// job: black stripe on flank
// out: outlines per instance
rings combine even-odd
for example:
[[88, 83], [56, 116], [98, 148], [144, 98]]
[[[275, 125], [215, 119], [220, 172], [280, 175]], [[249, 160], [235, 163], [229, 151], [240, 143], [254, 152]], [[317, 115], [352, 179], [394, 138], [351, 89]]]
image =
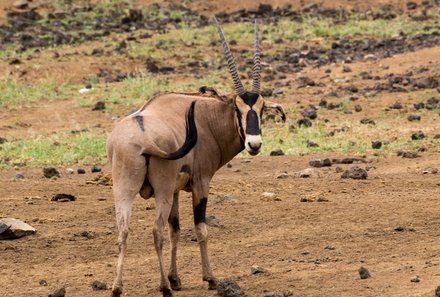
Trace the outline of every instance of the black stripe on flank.
[[196, 205], [194, 209], [194, 221], [195, 225], [202, 223], [205, 223], [206, 219], [206, 214], [207, 198], [205, 197], [200, 200], [199, 204]]
[[197, 128], [195, 123], [194, 114], [194, 110], [196, 101], [193, 101], [186, 115], [186, 136], [184, 144], [176, 151], [168, 154], [165, 158], [169, 160], [174, 160], [179, 159], [183, 157], [190, 152], [197, 142]]
[[143, 116], [139, 115], [138, 115], [136, 116], [135, 117], [135, 118], [139, 126], [142, 131], [146, 131], [144, 129]]
[[257, 113], [253, 110], [251, 110], [247, 113], [246, 120], [246, 134], [249, 135], [260, 135], [261, 133], [261, 131], [259, 127], [259, 121]]

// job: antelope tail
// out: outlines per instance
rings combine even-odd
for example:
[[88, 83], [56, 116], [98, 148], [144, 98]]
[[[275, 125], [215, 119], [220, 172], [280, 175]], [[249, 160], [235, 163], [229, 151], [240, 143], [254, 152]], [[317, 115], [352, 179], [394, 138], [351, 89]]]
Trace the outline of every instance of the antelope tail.
[[197, 142], [197, 128], [195, 122], [194, 115], [195, 101], [193, 101], [186, 115], [186, 136], [185, 140], [183, 144], [179, 149], [174, 152], [168, 154], [163, 158], [170, 160], [176, 160], [182, 158], [190, 152]]

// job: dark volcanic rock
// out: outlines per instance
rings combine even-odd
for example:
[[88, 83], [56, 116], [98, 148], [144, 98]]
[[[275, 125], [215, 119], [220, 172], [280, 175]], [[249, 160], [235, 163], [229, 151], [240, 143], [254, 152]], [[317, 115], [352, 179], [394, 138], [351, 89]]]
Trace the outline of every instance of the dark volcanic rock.
[[341, 177], [342, 178], [361, 179], [367, 179], [368, 175], [367, 171], [357, 166], [355, 166], [345, 171], [344, 172]]
[[410, 115], [407, 117], [408, 121], [412, 122], [416, 121], [420, 121], [421, 120], [421, 116], [419, 115]]
[[309, 161], [309, 165], [312, 167], [320, 168], [321, 167], [329, 167], [333, 164], [332, 163], [330, 159], [326, 158], [327, 159], [317, 159]]
[[43, 174], [46, 178], [59, 177], [60, 177], [60, 173], [58, 171], [55, 167], [44, 167], [43, 170]]
[[100, 100], [101, 101], [97, 101], [92, 109], [93, 111], [100, 110], [104, 110], [105, 108], [105, 102]]
[[306, 108], [301, 112], [301, 113], [303, 117], [311, 119], [315, 119], [317, 118], [317, 114], [316, 109], [314, 106], [310, 106]]
[[274, 150], [270, 152], [270, 156], [280, 156], [285, 155], [283, 151], [281, 149], [278, 149]]
[[81, 168], [78, 168], [77, 171], [78, 174], [85, 174], [86, 173], [85, 169]]
[[425, 108], [425, 104], [422, 102], [417, 102], [419, 103], [414, 103], [414, 107], [417, 111], [418, 110]]
[[375, 125], [375, 121], [369, 118], [364, 118], [360, 120], [361, 125], [362, 124], [366, 124]]
[[393, 103], [390, 107], [392, 109], [402, 109], [403, 107], [401, 103], [397, 101], [398, 102]]
[[362, 111], [362, 107], [360, 105], [356, 105], [355, 107], [355, 111], [357, 112], [361, 112]]
[[93, 290], [95, 291], [102, 290], [107, 290], [107, 284], [105, 282], [97, 281], [93, 281], [91, 285]]
[[315, 81], [314, 81], [308, 77], [304, 76], [300, 77], [298, 77], [297, 80], [299, 86], [297, 87], [302, 88], [308, 86], [314, 86], [316, 85]]
[[380, 141], [372, 141], [372, 148], [375, 149], [380, 149], [382, 146], [382, 142]]
[[64, 202], [75, 201], [76, 199], [76, 197], [74, 195], [61, 193], [54, 195], [51, 199], [51, 201]]
[[55, 292], [49, 294], [48, 297], [65, 297], [66, 291], [64, 287], [59, 289], [58, 289], [54, 291]]
[[0, 144], [3, 144], [7, 142], [8, 140], [6, 138], [0, 137]]
[[422, 131], [418, 131], [416, 132], [411, 135], [411, 139], [414, 140], [420, 140], [425, 138], [426, 137], [425, 135]]
[[360, 267], [358, 271], [360, 276], [360, 279], [367, 279], [371, 277], [371, 276], [367, 268], [363, 267]]
[[299, 127], [303, 126], [306, 127], [310, 127], [312, 126], [312, 122], [307, 118], [301, 118], [303, 119], [299, 119], [297, 122], [297, 123]]
[[237, 283], [233, 280], [222, 280], [224, 281], [219, 281], [217, 285], [217, 293], [219, 297], [241, 297], [245, 295], [244, 292]]
[[93, 165], [91, 169], [91, 172], [94, 173], [101, 172], [101, 168], [99, 166], [95, 165]]

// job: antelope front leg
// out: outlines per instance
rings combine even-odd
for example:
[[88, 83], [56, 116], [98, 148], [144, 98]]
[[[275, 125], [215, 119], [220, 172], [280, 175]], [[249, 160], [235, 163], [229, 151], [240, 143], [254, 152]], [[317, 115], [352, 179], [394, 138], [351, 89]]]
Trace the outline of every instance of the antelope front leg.
[[203, 280], [209, 282], [209, 290], [215, 290], [217, 286], [217, 281], [213, 274], [212, 270], [210, 266], [207, 247], [208, 233], [206, 225], [206, 216], [207, 196], [199, 196], [193, 193], [193, 207], [195, 228], [196, 234], [200, 249], [201, 256], [201, 260], [202, 272]]

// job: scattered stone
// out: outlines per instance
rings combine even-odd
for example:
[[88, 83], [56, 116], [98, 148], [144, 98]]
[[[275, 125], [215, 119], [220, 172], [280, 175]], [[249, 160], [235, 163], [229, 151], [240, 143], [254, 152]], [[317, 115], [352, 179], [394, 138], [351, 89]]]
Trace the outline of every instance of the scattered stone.
[[7, 139], [2, 137], [0, 137], [0, 144], [3, 144], [7, 142]]
[[421, 116], [419, 115], [410, 115], [407, 117], [408, 121], [412, 122], [416, 121], [420, 121], [421, 120]]
[[356, 112], [361, 112], [363, 110], [361, 106], [359, 105], [355, 105], [355, 107], [354, 107]]
[[399, 227], [394, 228], [394, 231], [401, 232], [402, 232], [406, 229], [402, 226], [397, 226]]
[[244, 292], [237, 283], [233, 280], [227, 279], [228, 280], [219, 281], [217, 285], [217, 293], [219, 297], [240, 297], [245, 296]]
[[333, 164], [332, 163], [330, 159], [326, 158], [327, 159], [317, 159], [309, 161], [309, 165], [312, 167], [320, 168], [321, 167], [329, 167]]
[[27, 8], [29, 3], [28, 4], [28, 0], [18, 0], [13, 3], [13, 6], [18, 9], [25, 9]]
[[66, 172], [67, 175], [71, 175], [74, 174], [74, 169], [71, 168], [67, 168], [65, 172]]
[[329, 202], [329, 201], [326, 197], [322, 196], [320, 196], [319, 198], [318, 196], [317, 202]]
[[214, 200], [215, 203], [237, 203], [239, 199], [236, 196], [232, 195], [219, 195], [221, 196], [217, 196]]
[[274, 150], [270, 152], [270, 156], [281, 156], [286, 154], [280, 149], [275, 149], [277, 150]]
[[349, 66], [345, 65], [344, 65], [342, 70], [345, 74], [346, 73], [352, 72], [352, 70]]
[[403, 108], [402, 104], [398, 101], [397, 101], [391, 105], [390, 108], [393, 109], [401, 109]]
[[62, 202], [66, 202], [75, 201], [76, 199], [76, 197], [74, 195], [61, 193], [54, 195], [51, 199], [51, 201]]
[[256, 274], [269, 272], [264, 268], [262, 267], [257, 265], [253, 265], [251, 268], [251, 274]]
[[307, 139], [306, 144], [307, 148], [318, 147], [319, 147], [319, 144], [316, 143], [312, 141], [308, 140]]
[[290, 291], [286, 291], [282, 293], [272, 292], [266, 292], [265, 290], [263, 297], [289, 297], [294, 296], [292, 292]]
[[105, 108], [105, 102], [100, 100], [101, 101], [97, 101], [92, 109], [92, 111], [100, 110], [104, 110]]
[[420, 140], [425, 138], [426, 137], [425, 135], [422, 131], [418, 131], [416, 132], [411, 135], [411, 139], [414, 140]]
[[260, 195], [266, 200], [277, 201], [281, 200], [276, 197], [279, 196], [275, 193], [269, 192], [264, 192]]
[[100, 173], [91, 180], [87, 180], [86, 183], [87, 184], [91, 184], [107, 186], [111, 186], [112, 184], [112, 179], [110, 174], [108, 174]]
[[405, 5], [407, 5], [407, 9], [409, 10], [413, 10], [417, 8], [418, 4], [417, 6], [417, 3], [410, 1]]
[[36, 229], [20, 220], [13, 218], [4, 218], [0, 219], [0, 240], [7, 239], [15, 239], [19, 238], [36, 233]]
[[82, 231], [78, 233], [73, 234], [75, 235], [73, 236], [88, 238], [86, 239], [91, 239], [95, 237], [93, 233], [94, 232], [86, 231]]
[[416, 110], [419, 110], [425, 108], [425, 104], [422, 102], [417, 102], [419, 103], [414, 103], [414, 105], [413, 105]]
[[368, 270], [368, 269], [364, 267], [360, 267], [358, 271], [360, 276], [360, 279], [367, 279], [371, 277], [371, 275]]
[[310, 106], [306, 108], [301, 112], [301, 113], [304, 118], [315, 119], [317, 118], [317, 114], [316, 109], [314, 106]]
[[382, 142], [380, 141], [372, 141], [372, 148], [375, 149], [380, 149], [382, 146]]
[[313, 198], [305, 197], [301, 197], [300, 200], [300, 202], [314, 202], [314, 199]]
[[55, 167], [44, 167], [43, 169], [43, 173], [46, 178], [59, 177], [60, 177], [60, 173], [58, 171]]
[[47, 286], [48, 284], [49, 283], [45, 280], [43, 279], [39, 281], [40, 286]]
[[94, 173], [101, 172], [101, 168], [96, 165], [93, 165], [91, 169], [91, 172]]
[[85, 169], [81, 168], [78, 168], [77, 171], [78, 174], [85, 174], [86, 173]]
[[337, 249], [333, 246], [329, 244], [330, 245], [326, 245], [324, 249], [331, 250], [335, 250]]
[[268, 88], [266, 88], [261, 91], [261, 96], [266, 97], [271, 97], [273, 94], [273, 90]]
[[412, 278], [411, 277], [411, 282], [416, 283], [417, 283], [421, 281], [419, 277], [420, 276], [416, 276]]
[[206, 218], [206, 224], [210, 227], [221, 227], [222, 225], [220, 223], [218, 218], [214, 216], [209, 216], [207, 217]]
[[365, 125], [368, 124], [375, 125], [375, 121], [369, 118], [364, 118], [360, 120], [360, 123]]
[[361, 179], [367, 179], [368, 175], [367, 171], [357, 166], [353, 166], [355, 167], [351, 167], [349, 170], [345, 170], [343, 174], [342, 173], [341, 178]]
[[306, 127], [310, 127], [312, 126], [312, 122], [307, 118], [301, 118], [303, 119], [299, 119], [297, 122], [297, 123], [299, 127], [303, 126]]
[[95, 291], [103, 290], [107, 290], [107, 284], [104, 282], [99, 281], [95, 281], [91, 283], [92, 289]]
[[280, 179], [284, 179], [290, 176], [289, 175], [287, 172], [284, 172], [280, 174], [275, 178]]
[[433, 139], [440, 139], [440, 134], [437, 134], [433, 136]]
[[436, 290], [435, 291], [435, 297], [440, 297], [440, 286], [437, 286]]
[[24, 173], [18, 172], [15, 173], [15, 178], [18, 179], [23, 179], [26, 177], [22, 174]]
[[298, 174], [300, 178], [307, 178], [315, 176], [319, 176], [319, 172], [314, 168], [306, 168], [306, 169], [299, 171]]
[[315, 81], [314, 81], [308, 77], [304, 76], [297, 78], [298, 86], [299, 84], [298, 88], [302, 88], [308, 86], [314, 86], [316, 85]]
[[417, 153], [419, 152], [411, 151], [406, 151], [400, 150], [397, 152], [397, 156], [402, 156], [404, 158], [416, 158], [421, 156]]
[[54, 291], [55, 292], [49, 294], [48, 297], [65, 297], [65, 295], [66, 291], [64, 287], [59, 289], [58, 289]]
[[341, 173], [345, 171], [341, 168], [342, 167], [337, 166], [335, 169], [336, 174], [337, 173]]
[[432, 167], [428, 167], [422, 170], [422, 174], [437, 174], [439, 172], [438, 168]]

